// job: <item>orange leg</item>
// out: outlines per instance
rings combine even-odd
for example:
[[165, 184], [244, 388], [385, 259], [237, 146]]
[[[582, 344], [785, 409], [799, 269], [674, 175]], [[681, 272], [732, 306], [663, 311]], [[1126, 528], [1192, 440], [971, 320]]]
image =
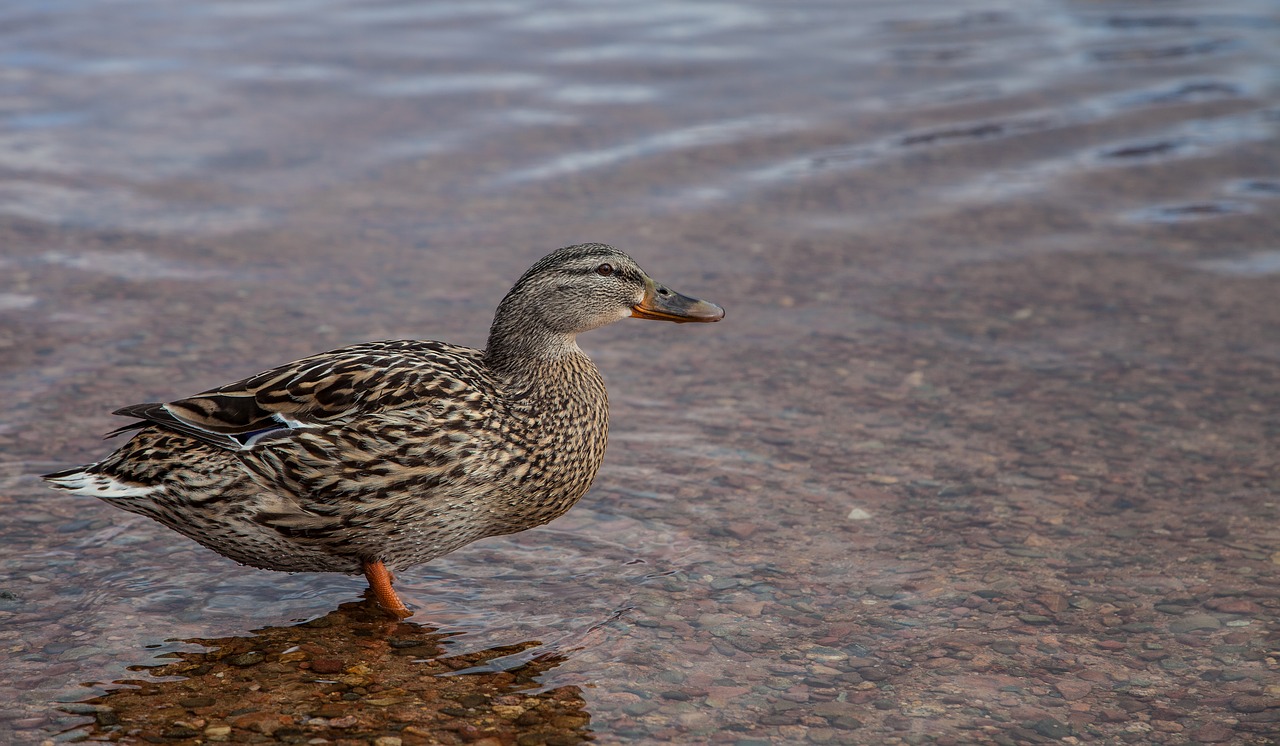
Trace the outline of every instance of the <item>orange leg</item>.
[[393, 577], [382, 561], [363, 563], [363, 571], [378, 604], [384, 611], [398, 619], [408, 618], [412, 613], [399, 598], [392, 586]]

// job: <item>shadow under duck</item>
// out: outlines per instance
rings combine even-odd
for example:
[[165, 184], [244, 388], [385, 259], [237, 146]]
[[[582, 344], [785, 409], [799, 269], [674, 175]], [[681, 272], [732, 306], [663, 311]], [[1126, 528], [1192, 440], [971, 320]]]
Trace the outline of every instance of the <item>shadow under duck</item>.
[[589, 488], [601, 464], [608, 437], [607, 389], [596, 367], [576, 344], [576, 335], [628, 317], [685, 322], [716, 322], [725, 316], [720, 306], [678, 294], [653, 280], [629, 256], [605, 244], [585, 244], [558, 249], [531, 266], [499, 304], [484, 351], [435, 341], [398, 340], [359, 344], [312, 356], [188, 398], [126, 407], [114, 413], [140, 420], [110, 433], [138, 432], [103, 461], [44, 476], [57, 489], [100, 498], [126, 511], [148, 516], [232, 560], [268, 570], [364, 573], [379, 605], [397, 618], [411, 615], [392, 588], [390, 572], [423, 563], [484, 537], [513, 533], [544, 524], [567, 512]]

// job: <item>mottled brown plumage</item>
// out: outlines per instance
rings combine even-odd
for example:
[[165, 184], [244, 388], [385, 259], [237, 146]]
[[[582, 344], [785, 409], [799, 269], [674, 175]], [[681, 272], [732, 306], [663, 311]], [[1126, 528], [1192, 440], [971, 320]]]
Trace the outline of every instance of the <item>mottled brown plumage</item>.
[[[724, 314], [718, 306], [679, 295], [652, 281], [628, 256], [604, 244], [583, 244], [554, 251], [526, 272], [498, 306], [485, 351], [429, 341], [371, 342], [322, 353], [186, 399], [125, 407], [115, 413], [141, 420], [115, 432], [139, 430], [126, 444], [98, 463], [46, 476], [56, 488], [101, 498], [122, 509], [147, 516], [240, 563], [273, 570], [366, 573], [377, 590], [383, 566], [405, 568], [430, 560], [483, 537], [516, 532], [551, 521], [569, 509], [588, 489], [603, 459], [608, 429], [607, 395], [601, 375], [576, 344], [575, 335], [629, 316], [680, 321], [718, 321]], [[379, 599], [385, 605], [399, 603], [387, 584]]]

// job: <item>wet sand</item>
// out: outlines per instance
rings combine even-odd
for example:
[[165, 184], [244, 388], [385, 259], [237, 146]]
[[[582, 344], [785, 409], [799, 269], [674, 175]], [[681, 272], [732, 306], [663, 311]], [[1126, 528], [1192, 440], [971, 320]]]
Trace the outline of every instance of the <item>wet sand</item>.
[[[3, 10], [6, 61], [0, 142], [0, 575], [1, 741], [71, 740], [390, 743], [750, 743], [1275, 743], [1280, 729], [1276, 628], [1280, 599], [1280, 366], [1280, 93], [1280, 18], [1269, 3], [1239, 1], [1204, 8], [1192, 3], [940, 4], [660, 5], [619, 18], [581, 6], [485, 5], [453, 12], [408, 4], [161, 7], [138, 2], [58, 16], [34, 6]], [[551, 248], [592, 239], [616, 244], [671, 287], [724, 305], [728, 319], [704, 329], [626, 322], [581, 338], [610, 384], [614, 434], [596, 487], [561, 521], [517, 536], [487, 540], [397, 578], [417, 616], [384, 634], [338, 606], [359, 598], [358, 579], [245, 570], [142, 518], [44, 489], [36, 474], [105, 456], [112, 408], [189, 394], [313, 352], [366, 339], [423, 337], [481, 346], [495, 303], [530, 262]], [[498, 660], [468, 694], [433, 663], [407, 667], [392, 641], [435, 635], [423, 660]], [[192, 669], [136, 670], [165, 664], [231, 672], [239, 684], [188, 707]], [[559, 728], [503, 717], [499, 706], [563, 709]], [[352, 635], [350, 651], [304, 622], [331, 618]], [[345, 691], [327, 690], [338, 676], [365, 677]], [[316, 660], [339, 660], [341, 672], [317, 673]], [[441, 704], [474, 693], [473, 708]]]

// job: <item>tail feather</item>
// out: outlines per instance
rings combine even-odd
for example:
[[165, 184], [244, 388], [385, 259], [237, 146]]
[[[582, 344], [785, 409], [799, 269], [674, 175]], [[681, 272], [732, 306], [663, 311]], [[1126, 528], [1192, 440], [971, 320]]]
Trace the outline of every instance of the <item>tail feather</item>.
[[96, 497], [105, 499], [141, 497], [149, 495], [159, 489], [159, 485], [129, 484], [109, 475], [93, 471], [97, 464], [92, 464], [43, 475], [43, 478], [55, 488], [79, 495]]

